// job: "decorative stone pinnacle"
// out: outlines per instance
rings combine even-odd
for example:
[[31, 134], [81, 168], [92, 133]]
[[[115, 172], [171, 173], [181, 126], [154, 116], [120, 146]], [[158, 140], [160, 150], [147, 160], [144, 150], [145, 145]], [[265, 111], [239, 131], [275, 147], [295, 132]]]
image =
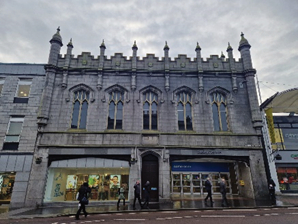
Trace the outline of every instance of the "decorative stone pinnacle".
[[71, 38], [67, 46], [69, 46], [73, 47], [72, 40], [72, 38]]
[[195, 51], [196, 50], [201, 50], [201, 46], [200, 48], [198, 41], [197, 44]]
[[101, 49], [102, 47], [105, 48], [107, 47], [105, 47], [104, 38], [100, 46]]
[[241, 35], [240, 45], [245, 44], [249, 44], [247, 40], [247, 38], [246, 40], [242, 31], [241, 33], [240, 37]]
[[135, 40], [132, 48], [134, 49], [138, 49], [137, 44], [136, 46], [136, 42]]
[[169, 50], [169, 48], [167, 44], [167, 41], [165, 41], [165, 42], [164, 50]]
[[228, 43], [227, 52], [234, 49], [231, 47], [229, 41]]
[[224, 56], [223, 51], [221, 51], [221, 58], [225, 58], [225, 54]]

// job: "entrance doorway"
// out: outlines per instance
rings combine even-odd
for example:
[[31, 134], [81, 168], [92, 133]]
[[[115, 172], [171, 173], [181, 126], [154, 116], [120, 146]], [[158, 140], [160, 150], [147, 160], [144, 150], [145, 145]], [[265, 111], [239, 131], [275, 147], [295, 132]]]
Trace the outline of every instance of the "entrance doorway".
[[[151, 186], [150, 199], [150, 201], [154, 202], [158, 202], [159, 195], [158, 191], [159, 181], [159, 171], [158, 158], [155, 156], [151, 154], [147, 155], [142, 158], [142, 165], [141, 182], [141, 186], [144, 186], [147, 180], [148, 181], [149, 181]], [[144, 190], [142, 190], [142, 195], [144, 195]]]

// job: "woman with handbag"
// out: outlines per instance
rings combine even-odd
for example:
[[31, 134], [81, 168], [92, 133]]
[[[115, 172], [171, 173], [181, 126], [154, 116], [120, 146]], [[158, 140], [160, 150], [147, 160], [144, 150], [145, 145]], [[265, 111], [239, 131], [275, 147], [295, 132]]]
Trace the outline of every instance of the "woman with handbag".
[[79, 216], [82, 210], [86, 218], [88, 214], [85, 209], [85, 204], [86, 206], [89, 202], [89, 200], [88, 199], [91, 192], [91, 189], [89, 187], [87, 182], [85, 182], [80, 188], [78, 192], [79, 194], [77, 199], [79, 202], [79, 208], [76, 214], [76, 218], [74, 219], [78, 220], [80, 219]]

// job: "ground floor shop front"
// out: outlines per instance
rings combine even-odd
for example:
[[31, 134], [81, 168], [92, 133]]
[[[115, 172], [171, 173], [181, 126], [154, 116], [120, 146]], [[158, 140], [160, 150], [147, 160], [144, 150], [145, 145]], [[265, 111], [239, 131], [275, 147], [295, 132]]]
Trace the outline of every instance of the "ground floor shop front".
[[275, 154], [278, 154], [280, 159], [275, 161], [277, 176], [279, 184], [280, 190], [283, 193], [298, 193], [298, 151], [288, 150], [283, 150], [285, 151], [280, 151]]
[[[141, 183], [141, 188], [148, 180], [151, 184], [151, 201], [171, 200], [171, 195], [206, 195], [205, 182], [209, 177], [212, 183], [212, 190], [213, 194], [220, 194], [219, 185], [222, 177], [226, 180], [227, 189], [227, 193], [236, 195], [240, 194], [238, 189], [240, 182], [239, 170], [237, 161], [218, 159], [213, 159], [211, 163], [205, 159], [199, 158], [188, 160], [176, 161], [176, 160], [166, 163], [158, 158], [155, 154], [146, 154], [141, 159], [141, 161], [133, 163], [125, 161], [101, 158], [85, 158], [55, 161], [48, 167], [46, 184], [44, 198], [43, 202], [52, 202], [75, 201], [78, 190], [83, 183], [87, 182], [91, 190], [90, 201], [114, 201], [118, 200], [118, 189], [122, 186], [125, 190], [124, 196], [126, 200], [132, 200], [134, 196], [134, 184], [139, 179]], [[251, 186], [252, 182], [245, 185]]]

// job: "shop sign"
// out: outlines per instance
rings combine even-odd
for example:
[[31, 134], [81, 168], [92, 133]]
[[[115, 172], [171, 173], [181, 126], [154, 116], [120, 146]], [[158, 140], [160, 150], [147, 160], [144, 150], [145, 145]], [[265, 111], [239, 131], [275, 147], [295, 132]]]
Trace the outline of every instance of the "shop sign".
[[298, 154], [291, 154], [291, 158], [298, 160]]
[[213, 172], [227, 172], [229, 171], [228, 167], [228, 163], [217, 163], [191, 162], [173, 162], [172, 165], [172, 171], [188, 171]]

